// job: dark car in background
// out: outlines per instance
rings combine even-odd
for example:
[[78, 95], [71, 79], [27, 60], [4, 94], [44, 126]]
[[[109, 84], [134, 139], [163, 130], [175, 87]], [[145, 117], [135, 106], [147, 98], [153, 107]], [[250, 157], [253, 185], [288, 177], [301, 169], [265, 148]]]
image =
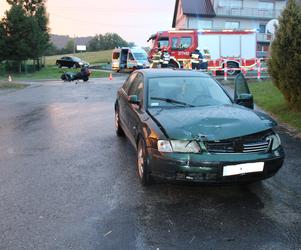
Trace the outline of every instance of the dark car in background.
[[60, 68], [63, 67], [74, 68], [89, 67], [89, 63], [86, 62], [77, 57], [66, 56], [61, 58], [56, 61], [56, 65]]
[[277, 124], [274, 120], [264, 113], [253, 110], [253, 97], [250, 93], [247, 82], [241, 73], [235, 78], [235, 96], [234, 101], [217, 81], [202, 72], [170, 69], [148, 69], [134, 71], [118, 91], [115, 106], [115, 122], [116, 132], [118, 136], [126, 135], [137, 151], [137, 171], [142, 185], [150, 184], [153, 176], [171, 180], [213, 183], [253, 182], [273, 176], [282, 166], [284, 158], [284, 153], [279, 136], [274, 130]]

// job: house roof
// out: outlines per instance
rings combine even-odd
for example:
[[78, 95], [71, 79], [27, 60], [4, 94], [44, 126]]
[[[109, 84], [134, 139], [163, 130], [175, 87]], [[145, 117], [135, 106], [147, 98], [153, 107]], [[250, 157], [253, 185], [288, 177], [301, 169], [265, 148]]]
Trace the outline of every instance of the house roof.
[[214, 17], [216, 16], [211, 0], [176, 0], [174, 14], [173, 23], [173, 27], [177, 26], [176, 25], [176, 21], [177, 17], [178, 9], [180, 5], [179, 2], [182, 1], [182, 6], [184, 15], [192, 16], [209, 17]]

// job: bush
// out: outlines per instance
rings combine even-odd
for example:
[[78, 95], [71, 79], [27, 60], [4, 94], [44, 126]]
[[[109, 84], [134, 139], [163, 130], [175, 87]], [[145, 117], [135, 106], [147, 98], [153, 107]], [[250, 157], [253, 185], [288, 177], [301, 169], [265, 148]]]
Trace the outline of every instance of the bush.
[[271, 46], [271, 57], [269, 61], [269, 72], [275, 85], [281, 92], [284, 96], [290, 107], [295, 110], [301, 110], [301, 10], [299, 6], [297, 6], [295, 0], [289, 0], [279, 20], [279, 26], [276, 30], [275, 38]]

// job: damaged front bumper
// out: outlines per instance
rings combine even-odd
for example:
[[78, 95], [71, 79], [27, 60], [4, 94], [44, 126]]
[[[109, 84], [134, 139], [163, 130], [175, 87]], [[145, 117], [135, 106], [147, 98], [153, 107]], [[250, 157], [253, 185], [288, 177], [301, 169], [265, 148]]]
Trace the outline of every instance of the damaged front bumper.
[[[281, 168], [284, 160], [284, 152], [281, 146], [279, 148], [271, 152], [265, 153], [208, 153], [204, 152], [200, 154], [172, 153], [167, 153], [163, 154], [152, 148], [148, 148], [148, 153], [150, 161], [150, 169], [152, 176], [162, 178], [167, 180], [176, 181], [205, 182], [203, 183], [224, 183], [247, 182], [257, 181], [271, 177]], [[234, 166], [240, 164], [251, 163], [260, 162], [264, 163], [263, 170], [256, 172], [235, 174], [228, 176], [224, 176], [224, 166]]]

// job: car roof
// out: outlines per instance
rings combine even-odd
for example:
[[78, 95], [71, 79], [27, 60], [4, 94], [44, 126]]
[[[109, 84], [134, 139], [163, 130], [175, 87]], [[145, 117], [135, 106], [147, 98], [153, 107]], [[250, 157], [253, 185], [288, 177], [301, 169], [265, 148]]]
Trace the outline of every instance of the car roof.
[[208, 74], [198, 71], [189, 70], [177, 69], [143, 69], [141, 70], [137, 70], [134, 72], [141, 72], [144, 76], [148, 78], [165, 77], [198, 77], [211, 78]]

